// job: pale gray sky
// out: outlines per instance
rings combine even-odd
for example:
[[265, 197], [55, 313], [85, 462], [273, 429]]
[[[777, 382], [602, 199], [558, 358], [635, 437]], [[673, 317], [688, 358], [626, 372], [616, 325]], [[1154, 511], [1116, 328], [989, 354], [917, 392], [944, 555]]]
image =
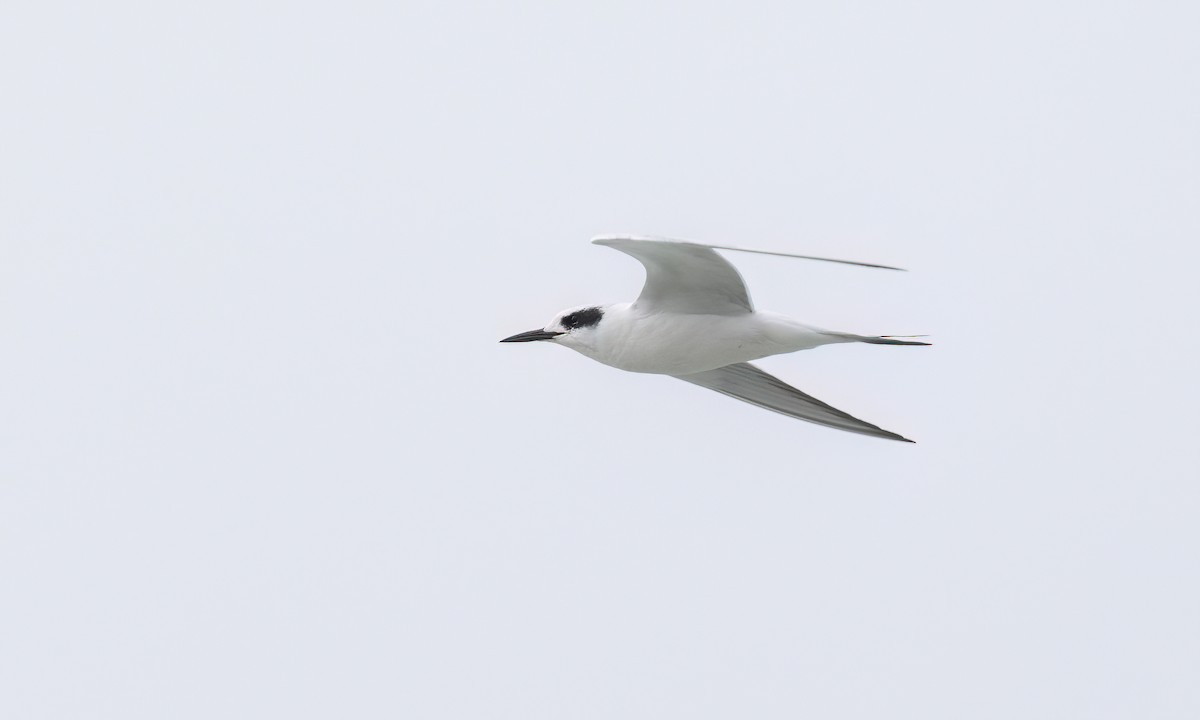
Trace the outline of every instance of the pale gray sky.
[[[0, 15], [0, 717], [13, 718], [731, 718], [935, 719], [1190, 718], [1200, 717], [1200, 492], [1196, 468], [1200, 207], [1200, 9], [1188, 2], [1004, 3], [203, 3], [7, 3]], [[599, 232], [636, 232], [901, 265], [907, 275], [738, 254], [758, 305], [823, 326], [864, 333], [932, 333], [935, 348], [837, 346], [763, 361], [763, 367], [834, 405], [919, 441], [895, 444], [790, 420], [668, 378], [620, 373], [560, 348], [496, 343], [576, 303], [632, 300], [642, 280], [634, 260], [586, 241]]]

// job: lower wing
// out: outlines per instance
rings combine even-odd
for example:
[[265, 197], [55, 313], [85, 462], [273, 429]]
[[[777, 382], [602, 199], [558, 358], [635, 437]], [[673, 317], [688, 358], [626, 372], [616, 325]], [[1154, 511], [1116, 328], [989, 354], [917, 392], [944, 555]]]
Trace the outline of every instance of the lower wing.
[[806, 394], [749, 363], [738, 363], [708, 371], [675, 377], [760, 407], [799, 419], [850, 432], [905, 442], [913, 441], [856, 418]]

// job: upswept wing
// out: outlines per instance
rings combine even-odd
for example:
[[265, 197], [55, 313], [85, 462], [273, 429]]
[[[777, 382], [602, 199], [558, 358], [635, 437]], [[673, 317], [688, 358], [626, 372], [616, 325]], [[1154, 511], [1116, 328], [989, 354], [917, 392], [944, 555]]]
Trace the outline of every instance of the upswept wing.
[[630, 255], [643, 264], [646, 270], [646, 281], [635, 305], [652, 312], [669, 312], [691, 314], [734, 315], [752, 312], [753, 306], [743, 279], [734, 266], [709, 247], [686, 242], [634, 237], [602, 237], [593, 238], [592, 243], [614, 248]]
[[749, 363], [737, 363], [701, 373], [673, 376], [678, 378], [760, 407], [795, 418], [846, 431], [876, 437], [906, 442], [915, 442], [854, 417], [800, 391]]
[[901, 270], [890, 266], [835, 259], [722, 246], [716, 246], [670, 239], [640, 236], [598, 236], [591, 241], [595, 244], [611, 247], [630, 255], [643, 264], [646, 270], [646, 281], [636, 304], [653, 312], [671, 312], [693, 314], [735, 315], [752, 312], [753, 306], [743, 279], [734, 266], [714, 250], [719, 249], [896, 270]]

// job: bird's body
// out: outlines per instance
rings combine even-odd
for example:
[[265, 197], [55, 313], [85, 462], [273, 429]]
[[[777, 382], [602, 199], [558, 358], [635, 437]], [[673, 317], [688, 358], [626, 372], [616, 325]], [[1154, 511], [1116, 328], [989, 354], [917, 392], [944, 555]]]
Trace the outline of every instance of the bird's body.
[[[748, 363], [755, 359], [837, 343], [860, 342], [893, 345], [928, 345], [922, 342], [823, 330], [779, 314], [755, 311], [740, 273], [714, 250], [737, 249], [656, 238], [616, 236], [601, 236], [592, 242], [613, 247], [638, 259], [646, 269], [646, 282], [638, 299], [629, 303], [571, 308], [558, 314], [547, 327], [511, 336], [501, 342], [549, 341], [569, 347], [598, 362], [631, 372], [669, 375], [782, 414], [856, 433], [897, 440], [912, 441], [844, 413], [792, 387]], [[789, 256], [882, 268], [887, 266], [793, 255]]]
[[595, 333], [561, 343], [596, 361], [625, 371], [672, 375], [686, 375], [714, 369], [728, 365], [850, 340], [805, 325], [780, 314], [757, 311], [741, 315], [692, 314], [648, 311], [632, 302], [603, 307], [603, 322], [599, 323]]

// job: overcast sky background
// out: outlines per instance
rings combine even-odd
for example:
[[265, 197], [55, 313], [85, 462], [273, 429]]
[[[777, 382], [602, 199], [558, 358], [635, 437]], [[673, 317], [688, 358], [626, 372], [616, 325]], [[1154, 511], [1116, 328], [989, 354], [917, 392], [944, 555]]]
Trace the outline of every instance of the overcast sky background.
[[[1190, 2], [785, 3], [52, 3], [10, 1], [0, 15], [0, 715], [9, 718], [837, 718], [1200, 718], [1200, 492], [1196, 470], [1200, 207], [1200, 10]], [[733, 253], [759, 307], [846, 332], [933, 335], [934, 348], [835, 346], [765, 361], [763, 367], [835, 406], [919, 441], [913, 446], [833, 431], [759, 410], [669, 378], [621, 373], [559, 347], [497, 344], [572, 305], [632, 300], [643, 278], [636, 261], [586, 240], [608, 232], [632, 232], [901, 265], [905, 274]]]

